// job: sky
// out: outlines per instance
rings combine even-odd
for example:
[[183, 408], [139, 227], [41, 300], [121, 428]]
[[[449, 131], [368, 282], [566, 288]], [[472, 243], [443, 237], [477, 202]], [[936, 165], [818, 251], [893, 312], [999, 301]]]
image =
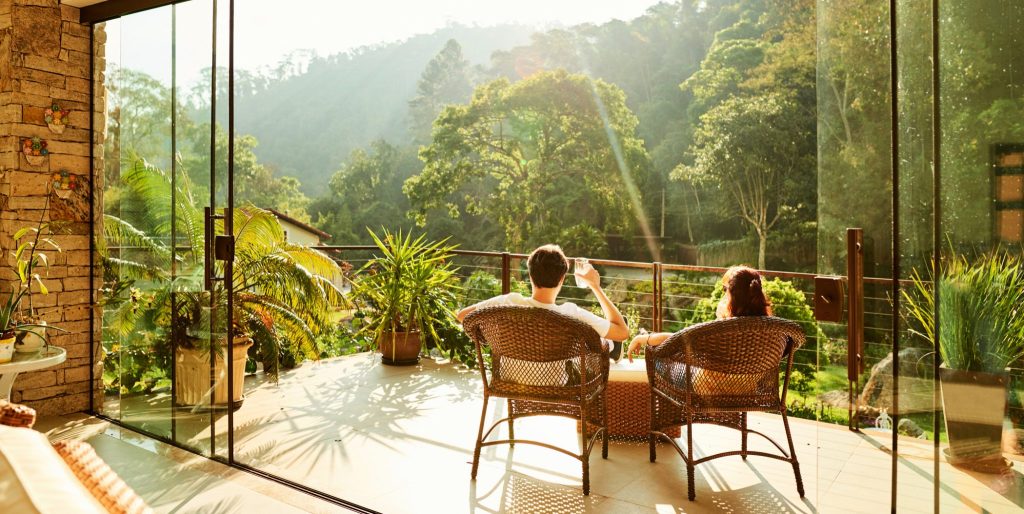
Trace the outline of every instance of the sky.
[[[296, 49], [313, 49], [320, 55], [328, 55], [364, 46], [403, 40], [415, 35], [429, 33], [450, 24], [489, 26], [507, 23], [518, 23], [540, 27], [567, 26], [588, 22], [601, 23], [614, 19], [628, 20], [643, 14], [656, 0], [387, 0], [365, 1], [330, 0], [237, 0], [235, 7], [235, 46], [236, 68], [254, 69], [275, 64], [286, 54]], [[171, 55], [171, 6], [136, 14], [108, 23], [107, 60], [146, 72], [169, 84]], [[177, 30], [176, 46], [178, 81], [186, 86], [196, 80], [201, 69], [210, 66], [212, 0], [193, 0], [176, 6]], [[226, 65], [228, 29], [225, 16], [219, 16], [218, 65]], [[222, 15], [227, 13], [227, 0], [219, 0], [218, 7]]]

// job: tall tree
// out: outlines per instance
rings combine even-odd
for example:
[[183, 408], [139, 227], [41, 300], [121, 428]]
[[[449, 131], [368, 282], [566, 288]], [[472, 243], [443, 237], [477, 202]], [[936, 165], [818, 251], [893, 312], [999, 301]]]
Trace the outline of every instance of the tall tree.
[[799, 196], [806, 186], [801, 179], [806, 177], [806, 171], [813, 168], [813, 153], [814, 139], [798, 116], [793, 116], [796, 107], [779, 95], [734, 96], [704, 114], [696, 134], [693, 166], [681, 166], [677, 171], [677, 178], [713, 184], [732, 200], [725, 214], [737, 216], [751, 227], [758, 237], [758, 267], [765, 270], [768, 235], [787, 211], [799, 210]]
[[631, 233], [636, 223], [645, 221], [637, 192], [646, 182], [650, 159], [636, 135], [637, 117], [626, 107], [624, 93], [614, 85], [561, 71], [539, 73], [514, 85], [502, 78], [478, 87], [470, 104], [447, 106], [435, 123], [432, 143], [419, 152], [425, 166], [422, 173], [406, 181], [405, 189], [422, 224], [429, 210], [442, 208], [455, 217], [464, 212], [481, 214], [504, 229], [507, 248], [520, 249], [559, 235], [566, 228], [581, 224], [591, 225], [606, 233]]
[[446, 105], [464, 102], [469, 99], [473, 89], [468, 61], [464, 58], [460, 44], [454, 39], [449, 39], [443, 48], [427, 65], [418, 81], [416, 95], [409, 103], [413, 138], [415, 142], [428, 142], [433, 121]]

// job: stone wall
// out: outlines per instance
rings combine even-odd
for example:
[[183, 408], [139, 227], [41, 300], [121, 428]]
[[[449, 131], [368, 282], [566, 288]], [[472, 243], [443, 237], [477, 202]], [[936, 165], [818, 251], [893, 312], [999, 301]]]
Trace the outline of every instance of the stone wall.
[[[91, 170], [102, 170], [103, 96], [96, 96], [94, 122], [99, 129], [93, 139], [95, 166], [90, 167], [90, 86], [102, 91], [102, 74], [97, 74], [95, 83], [90, 81], [90, 26], [79, 24], [79, 9], [60, 5], [58, 0], [0, 0], [0, 185], [0, 247], [5, 258], [0, 259], [0, 289], [8, 290], [16, 284], [10, 264], [14, 233], [22, 227], [36, 225], [41, 218], [54, 223], [59, 233], [53, 237], [61, 247], [61, 252], [46, 251], [51, 262], [45, 282], [50, 294], [32, 296], [36, 311], [47, 322], [68, 332], [51, 334], [50, 343], [67, 350], [67, 361], [59, 366], [18, 376], [11, 400], [33, 406], [43, 415], [70, 413], [89, 409], [90, 378], [102, 376], [102, 356], [98, 325], [90, 336], [90, 315], [93, 308], [90, 287], [90, 218]], [[41, 159], [23, 153], [25, 139], [45, 141], [48, 154]], [[48, 111], [56, 104], [66, 113], [64, 127], [47, 121]], [[103, 70], [103, 28], [97, 28], [96, 70]], [[95, 390], [98, 409], [103, 387], [97, 379]], [[90, 372], [90, 351], [95, 358], [95, 373]], [[98, 288], [100, 267], [96, 265], [95, 284]]]

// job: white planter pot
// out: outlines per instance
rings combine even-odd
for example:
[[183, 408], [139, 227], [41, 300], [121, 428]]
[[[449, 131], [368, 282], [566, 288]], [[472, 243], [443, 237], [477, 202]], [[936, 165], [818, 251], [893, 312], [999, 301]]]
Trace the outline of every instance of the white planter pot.
[[[45, 344], [45, 335], [46, 327], [42, 326], [40, 327], [33, 327], [29, 329], [22, 341], [16, 344], [15, 351], [19, 353], [33, 353], [39, 351]], [[45, 321], [40, 321], [40, 325], [46, 325]]]
[[[176, 396], [175, 403], [179, 405], [211, 407], [210, 360], [209, 353], [194, 349], [178, 347], [175, 357], [175, 376]], [[236, 409], [241, 406], [242, 400], [244, 374], [248, 348], [253, 344], [250, 338], [236, 338], [233, 345], [233, 396], [230, 402], [230, 407]], [[223, 349], [215, 358], [212, 408], [223, 408], [228, 406], [228, 390], [227, 369]]]
[[6, 363], [11, 361], [13, 357], [15, 344], [15, 337], [11, 337], [6, 339], [0, 339], [0, 363]]

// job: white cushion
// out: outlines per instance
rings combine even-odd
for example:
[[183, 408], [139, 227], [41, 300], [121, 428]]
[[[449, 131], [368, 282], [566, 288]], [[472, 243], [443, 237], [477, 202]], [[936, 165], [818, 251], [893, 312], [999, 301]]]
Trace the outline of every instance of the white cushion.
[[631, 363], [624, 358], [619, 361], [611, 363], [609, 369], [609, 382], [638, 382], [647, 383], [647, 375], [646, 360], [637, 360]]
[[77, 479], [53, 448], [43, 434], [28, 428], [17, 428], [0, 425], [0, 513], [51, 514], [106, 513], [106, 511]]

